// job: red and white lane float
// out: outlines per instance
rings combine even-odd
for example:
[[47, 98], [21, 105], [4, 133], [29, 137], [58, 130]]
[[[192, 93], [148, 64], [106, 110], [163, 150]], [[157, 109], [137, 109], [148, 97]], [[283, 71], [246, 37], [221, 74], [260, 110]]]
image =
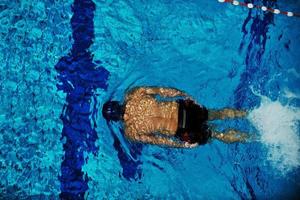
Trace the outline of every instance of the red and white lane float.
[[218, 0], [218, 2], [223, 3], [231, 3], [232, 5], [245, 7], [251, 9], [261, 9], [263, 11], [267, 12], [271, 12], [275, 14], [280, 14], [285, 15], [289, 17], [300, 17], [300, 14], [292, 12], [284, 11], [282, 11], [278, 9], [269, 8], [265, 6], [255, 5], [251, 3], [240, 2], [236, 0]]

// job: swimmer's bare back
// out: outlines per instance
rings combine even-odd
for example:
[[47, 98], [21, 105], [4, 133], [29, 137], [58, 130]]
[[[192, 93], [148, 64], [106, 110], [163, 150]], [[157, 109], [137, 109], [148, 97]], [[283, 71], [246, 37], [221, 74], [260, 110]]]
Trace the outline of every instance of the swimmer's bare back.
[[175, 97], [179, 96], [184, 97], [188, 97], [184, 92], [171, 88], [142, 87], [132, 89], [126, 96], [125, 101], [125, 111], [124, 116], [125, 130], [125, 134], [128, 139], [145, 143], [160, 145], [163, 145], [171, 147], [189, 147], [193, 145], [188, 143], [184, 142], [174, 139], [177, 129], [178, 125], [178, 103], [175, 101], [157, 101], [155, 97], [157, 95], [165, 98], [168, 97]]
[[[175, 136], [178, 126], [178, 112], [179, 106], [176, 101], [159, 101], [154, 98], [158, 95], [164, 98], [171, 97], [182, 97], [192, 99], [190, 96], [179, 90], [171, 88], [145, 87], [138, 87], [140, 88], [135, 88], [128, 92], [125, 99], [125, 107], [124, 118], [125, 134], [128, 139], [133, 141], [151, 144], [168, 146], [170, 147], [185, 148], [189, 148], [197, 146], [197, 143], [191, 144], [177, 139]], [[236, 130], [229, 130], [223, 133], [212, 130], [212, 137], [226, 143], [239, 142], [243, 142], [247, 140], [247, 135]], [[226, 109], [219, 110], [208, 110], [208, 120], [213, 120], [231, 118], [242, 117], [246, 116], [247, 112], [233, 109]]]

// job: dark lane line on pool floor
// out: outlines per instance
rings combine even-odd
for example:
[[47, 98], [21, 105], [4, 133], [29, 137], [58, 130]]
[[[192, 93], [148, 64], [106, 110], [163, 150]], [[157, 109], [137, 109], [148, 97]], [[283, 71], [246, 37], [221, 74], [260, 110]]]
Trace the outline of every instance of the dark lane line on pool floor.
[[[95, 120], [96, 109], [92, 108], [92, 102], [97, 100], [94, 93], [97, 88], [107, 89], [107, 80], [110, 73], [102, 67], [95, 64], [102, 62], [93, 61], [93, 56], [88, 48], [92, 45], [94, 38], [94, 17], [95, 5], [93, 1], [89, 0], [75, 0], [72, 6], [73, 15], [71, 19], [73, 42], [71, 51], [68, 55], [61, 58], [55, 67], [58, 73], [59, 84], [57, 84], [57, 89], [66, 93], [66, 102], [60, 117], [63, 123], [63, 127], [61, 140], [65, 140], [63, 147], [65, 154], [61, 166], [61, 175], [59, 179], [61, 183], [61, 188], [60, 199], [84, 199], [85, 192], [88, 190], [88, 177], [83, 173], [82, 168], [84, 164], [84, 152], [97, 154], [98, 150], [95, 143], [98, 138], [95, 128], [95, 123], [91, 121], [90, 117]], [[141, 163], [139, 160], [135, 161], [131, 160], [121, 147], [118, 138], [114, 137], [114, 148], [118, 151], [118, 155], [123, 169], [123, 176], [127, 179], [132, 179], [141, 178], [141, 172], [139, 166]], [[140, 146], [132, 145], [129, 150], [138, 158], [141, 153]]]
[[72, 34], [74, 42], [71, 51], [68, 56], [63, 56], [55, 67], [58, 73], [58, 79], [60, 82], [57, 86], [58, 90], [62, 90], [66, 95], [66, 101], [61, 116], [63, 122], [62, 139], [66, 139], [63, 147], [65, 154], [61, 166], [61, 175], [59, 179], [61, 183], [61, 190], [60, 199], [84, 199], [84, 195], [88, 188], [88, 179], [81, 170], [84, 163], [84, 152], [92, 153], [96, 154], [98, 150], [95, 143], [98, 138], [95, 128], [90, 119], [92, 113], [91, 108], [91, 103], [94, 97], [94, 93], [95, 89], [100, 88], [106, 89], [107, 85], [106, 81], [110, 73], [102, 67], [98, 67], [93, 63], [92, 56], [88, 49], [93, 42], [94, 36], [94, 30], [93, 21], [95, 8], [95, 4], [91, 1], [87, 0], [83, 1], [75, 0], [72, 6], [73, 15], [71, 19]]
[[[262, 65], [262, 61], [266, 45], [268, 38], [267, 34], [269, 30], [269, 26], [273, 24], [274, 20], [274, 14], [269, 12], [260, 14], [259, 11], [249, 10], [248, 15], [244, 22], [242, 27], [243, 37], [239, 48], [240, 54], [245, 47], [246, 49], [246, 56], [244, 61], [246, 66], [245, 70], [241, 75], [241, 80], [235, 91], [234, 106], [241, 109], [252, 109], [260, 103], [260, 98], [254, 95], [251, 90], [251, 86], [256, 91], [260, 91], [261, 95], [266, 95], [265, 87], [269, 78], [270, 73], [268, 68], [266, 68]], [[235, 191], [237, 192], [241, 199], [257, 199], [257, 194], [262, 193], [266, 193], [265, 182], [265, 178], [260, 172], [260, 168], [256, 165], [245, 165], [239, 169], [243, 175], [243, 184], [247, 192], [241, 191], [237, 188], [240, 188], [238, 181], [232, 181], [231, 184]], [[249, 144], [246, 148], [250, 149], [244, 152], [251, 152], [253, 163], [258, 160], [260, 155], [253, 149], [259, 149], [258, 144]], [[271, 1], [263, 0], [264, 5], [275, 7], [277, 8], [276, 1]], [[251, 21], [252, 23], [249, 27], [249, 34], [246, 27]], [[256, 15], [252, 13], [256, 11]], [[247, 41], [248, 37], [251, 41]], [[236, 175], [237, 180], [239, 175]], [[250, 158], [248, 162], [251, 162]]]
[[[244, 108], [250, 109], [259, 104], [259, 97], [254, 96], [249, 86], [253, 86], [254, 90], [262, 92], [262, 94], [265, 94], [265, 87], [269, 73], [269, 69], [261, 65], [264, 52], [265, 52], [265, 48], [268, 37], [267, 34], [269, 30], [269, 26], [274, 23], [274, 13], [262, 13], [263, 16], [256, 14], [253, 18], [252, 13], [260, 11], [250, 10], [249, 11], [248, 15], [244, 22], [243, 27], [242, 25], [243, 38], [240, 45], [239, 51], [241, 52], [246, 45], [249, 45], [247, 47], [245, 62], [246, 67], [245, 71], [241, 75], [241, 80], [238, 86], [235, 91], [235, 106], [238, 108], [246, 109]], [[276, 7], [276, 1], [268, 2], [270, 1], [263, 0], [264, 5], [272, 6]], [[250, 34], [248, 34], [246, 27], [249, 22], [252, 21], [250, 28]], [[250, 41], [245, 41], [249, 37]]]

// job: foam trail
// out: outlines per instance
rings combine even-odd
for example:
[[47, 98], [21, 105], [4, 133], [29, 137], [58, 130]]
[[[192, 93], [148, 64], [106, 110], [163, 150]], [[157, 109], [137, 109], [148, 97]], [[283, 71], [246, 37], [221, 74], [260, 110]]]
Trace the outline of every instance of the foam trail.
[[266, 97], [260, 96], [262, 101], [260, 107], [257, 108], [250, 112], [248, 117], [249, 119], [257, 129], [260, 133], [260, 141], [267, 147], [268, 151], [268, 160], [271, 161], [272, 165], [276, 168], [283, 174], [285, 174], [290, 171], [300, 166], [300, 140], [299, 135], [298, 128], [300, 117], [300, 112], [299, 108], [292, 107], [287, 105], [283, 105], [278, 101], [272, 101]]

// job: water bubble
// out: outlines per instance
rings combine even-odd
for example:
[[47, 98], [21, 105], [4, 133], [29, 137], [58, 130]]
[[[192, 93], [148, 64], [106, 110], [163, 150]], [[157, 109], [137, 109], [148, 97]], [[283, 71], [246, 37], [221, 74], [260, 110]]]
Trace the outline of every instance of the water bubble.
[[300, 148], [300, 141], [298, 129], [298, 125], [300, 118], [300, 112], [299, 108], [292, 107], [287, 105], [283, 105], [278, 101], [272, 101], [266, 97], [261, 96], [262, 100], [260, 107], [257, 108], [251, 111], [248, 118], [250, 120], [260, 133], [260, 141], [267, 147], [268, 151], [268, 159], [273, 165], [276, 168], [284, 174], [300, 166], [300, 156], [299, 152]]

